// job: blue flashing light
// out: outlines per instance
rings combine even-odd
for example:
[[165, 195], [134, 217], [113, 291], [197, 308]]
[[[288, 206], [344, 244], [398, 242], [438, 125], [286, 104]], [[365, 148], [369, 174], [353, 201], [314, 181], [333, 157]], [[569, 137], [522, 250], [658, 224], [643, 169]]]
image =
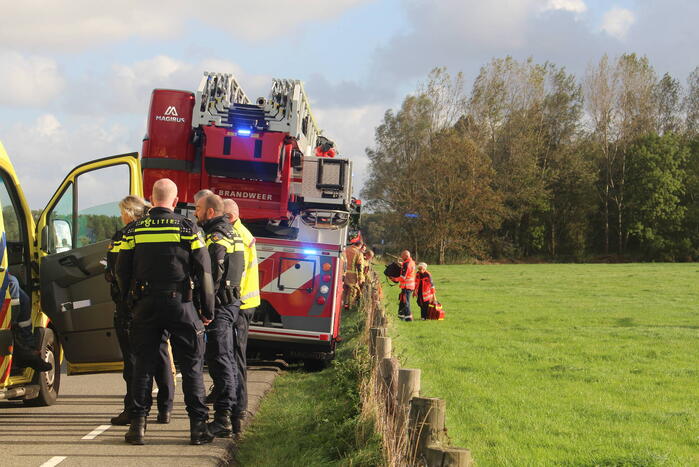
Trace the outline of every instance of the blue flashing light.
[[250, 136], [252, 132], [250, 129], [238, 129], [237, 131], [237, 135], [240, 136]]
[[404, 216], [407, 218], [418, 218], [419, 216], [419, 214], [413, 213], [406, 213]]
[[303, 254], [310, 255], [315, 255], [319, 254], [319, 250], [313, 249], [306, 249], [302, 250]]

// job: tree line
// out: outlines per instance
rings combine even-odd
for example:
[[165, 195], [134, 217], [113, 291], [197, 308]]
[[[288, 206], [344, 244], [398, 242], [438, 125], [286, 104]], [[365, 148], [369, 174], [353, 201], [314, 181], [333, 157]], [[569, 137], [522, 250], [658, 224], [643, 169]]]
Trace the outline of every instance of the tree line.
[[396, 251], [406, 247], [424, 259], [442, 263], [467, 259], [544, 257], [556, 260], [620, 259], [690, 261], [699, 259], [699, 66], [689, 76], [685, 84], [666, 73], [660, 77], [646, 57], [631, 53], [612, 58], [605, 56], [591, 65], [580, 79], [554, 63], [536, 63], [531, 59], [519, 61], [509, 57], [494, 59], [482, 67], [468, 94], [462, 74], [451, 75], [445, 68], [435, 68], [415, 92], [405, 97], [399, 110], [388, 110], [375, 132], [374, 145], [366, 150], [370, 161], [369, 178], [361, 193], [372, 213], [364, 217], [364, 233], [369, 243]]

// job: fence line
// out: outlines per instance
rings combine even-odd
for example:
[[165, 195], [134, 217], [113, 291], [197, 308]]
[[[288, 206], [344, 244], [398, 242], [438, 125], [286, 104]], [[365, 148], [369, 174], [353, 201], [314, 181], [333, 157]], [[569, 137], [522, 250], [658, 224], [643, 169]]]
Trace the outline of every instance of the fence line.
[[369, 379], [362, 388], [363, 406], [373, 413], [378, 432], [382, 434], [386, 461], [391, 466], [442, 467], [472, 467], [473, 463], [470, 450], [449, 445], [445, 424], [446, 401], [438, 398], [420, 397], [420, 369], [401, 368], [399, 361], [392, 356], [392, 342], [387, 329], [387, 318], [378, 276], [374, 270], [370, 268], [361, 297], [360, 311], [365, 314], [366, 323], [364, 336], [370, 354], [371, 368]]

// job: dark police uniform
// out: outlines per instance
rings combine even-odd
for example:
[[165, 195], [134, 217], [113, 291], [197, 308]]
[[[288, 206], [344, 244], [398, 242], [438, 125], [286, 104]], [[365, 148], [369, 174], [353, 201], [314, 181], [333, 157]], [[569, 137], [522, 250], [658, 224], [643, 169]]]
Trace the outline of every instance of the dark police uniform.
[[[116, 306], [114, 321], [115, 330], [122, 354], [124, 363], [122, 375], [126, 385], [126, 393], [124, 397], [124, 411], [119, 415], [110, 419], [113, 425], [128, 425], [133, 407], [133, 401], [131, 386], [135, 357], [130, 342], [129, 331], [132, 315], [131, 310], [123, 299], [117, 283], [115, 271], [117, 257], [122, 244], [123, 232], [128, 226], [116, 231], [112, 238], [108, 248], [105, 278], [110, 284], [112, 298]], [[160, 359], [158, 362], [154, 377], [158, 387], [157, 402], [159, 415], [158, 420], [162, 422], [168, 422], [169, 414], [172, 410], [175, 388], [167, 342], [168, 334], [164, 332], [159, 350]], [[148, 410], [152, 404], [152, 379], [148, 380], [149, 385], [147, 400]]]
[[158, 207], [150, 209], [148, 216], [129, 225], [125, 231], [116, 266], [117, 278], [120, 290], [129, 294], [122, 297], [133, 301], [132, 344], [136, 357], [132, 387], [134, 402], [133, 417], [146, 417], [147, 406], [148, 379], [155, 372], [163, 330], [169, 331], [175, 355], [181, 365], [184, 397], [192, 429], [191, 443], [211, 442], [205, 422], [208, 418], [208, 409], [204, 402], [205, 395], [203, 383], [204, 326], [191, 301], [191, 284], [193, 278], [200, 286], [201, 313], [204, 318], [213, 320], [214, 298], [210, 259], [201, 233], [192, 221], [165, 208]]
[[216, 415], [214, 423], [209, 425], [209, 429], [218, 436], [226, 437], [231, 435], [230, 418], [236, 405], [237, 371], [234, 352], [235, 324], [238, 319], [240, 304], [240, 286], [244, 265], [244, 252], [242, 239], [234, 230], [225, 216], [219, 216], [204, 222], [202, 226], [206, 234], [206, 243], [211, 259], [211, 265], [215, 294], [215, 318], [207, 327], [206, 359], [216, 390], [214, 405]]

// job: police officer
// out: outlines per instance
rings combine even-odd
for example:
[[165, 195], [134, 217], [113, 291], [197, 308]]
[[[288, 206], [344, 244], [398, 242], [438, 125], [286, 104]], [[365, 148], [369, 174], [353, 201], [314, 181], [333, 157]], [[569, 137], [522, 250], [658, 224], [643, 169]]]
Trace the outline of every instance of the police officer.
[[244, 265], [244, 255], [242, 239], [233, 229], [227, 218], [223, 216], [223, 201], [220, 196], [212, 194], [200, 198], [196, 203], [195, 215], [206, 234], [206, 243], [210, 254], [216, 306], [214, 319], [207, 327], [206, 361], [216, 389], [214, 404], [215, 413], [214, 421], [208, 425], [211, 433], [218, 437], [232, 437], [231, 415], [236, 403], [237, 377], [237, 369], [234, 356], [235, 324], [238, 318], [240, 303], [240, 283]]
[[260, 297], [257, 255], [254, 235], [241, 223], [238, 205], [232, 199], [225, 199], [224, 204], [224, 213], [235, 230], [243, 240], [245, 266], [241, 280], [241, 303], [239, 315], [235, 325], [235, 359], [238, 370], [237, 391], [237, 401], [232, 418], [232, 425], [233, 433], [237, 435], [241, 432], [242, 421], [246, 414], [248, 398], [247, 393], [247, 368], [246, 353], [249, 327], [256, 307], [260, 305]]
[[[129, 330], [131, 319], [131, 310], [123, 299], [117, 284], [115, 270], [118, 253], [121, 247], [124, 231], [128, 225], [135, 220], [143, 218], [148, 212], [151, 205], [139, 197], [128, 195], [119, 204], [122, 221], [125, 227], [116, 231], [109, 245], [105, 275], [106, 280], [110, 283], [112, 298], [116, 306], [114, 318], [115, 331], [123, 357], [124, 364], [122, 373], [126, 386], [126, 393], [124, 397], [124, 409], [120, 414], [110, 419], [111, 425], [130, 425], [133, 402], [131, 386], [135, 356], [130, 343]], [[158, 386], [157, 402], [158, 410], [157, 422], [162, 423], [170, 423], [170, 414], [172, 409], [175, 389], [173, 373], [171, 367], [170, 349], [167, 341], [168, 335], [164, 332], [159, 350], [160, 357], [154, 377]], [[153, 379], [149, 379], [149, 388], [147, 392], [148, 408], [152, 406], [151, 388]]]
[[[210, 443], [214, 438], [207, 428], [208, 410], [204, 402], [203, 367], [204, 343], [204, 325], [210, 323], [214, 316], [214, 299], [210, 260], [202, 234], [193, 222], [173, 212], [178, 200], [176, 184], [168, 179], [160, 179], [153, 184], [152, 201], [154, 206], [146, 217], [130, 224], [125, 231], [117, 261], [116, 271], [119, 290], [128, 292], [122, 298], [133, 303], [133, 313], [131, 342], [136, 356], [132, 386], [134, 404], [130, 428], [124, 437], [128, 443], [140, 445], [144, 443], [146, 424], [148, 381], [156, 369], [163, 330], [169, 331], [175, 352], [181, 364], [184, 398], [190, 420], [190, 444]], [[201, 317], [192, 304], [192, 275], [200, 285]]]

